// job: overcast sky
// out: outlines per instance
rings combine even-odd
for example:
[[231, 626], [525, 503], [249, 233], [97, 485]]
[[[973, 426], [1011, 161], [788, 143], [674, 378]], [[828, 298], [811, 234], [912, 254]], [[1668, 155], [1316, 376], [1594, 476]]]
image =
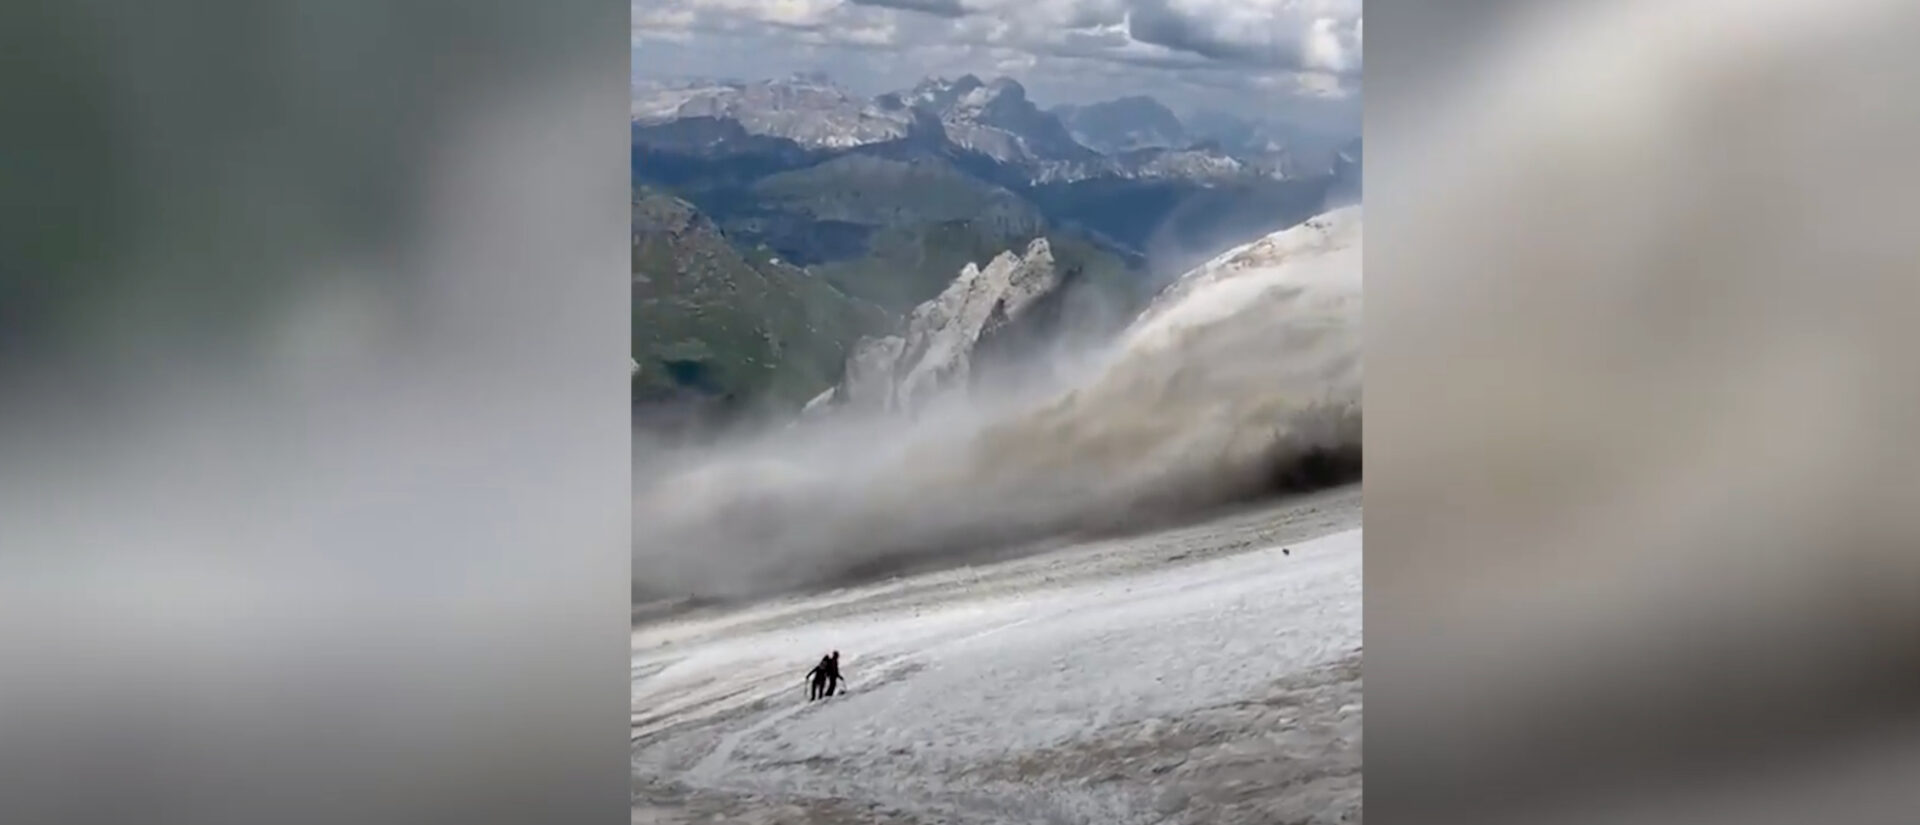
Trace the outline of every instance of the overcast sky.
[[1010, 76], [1022, 82], [1036, 103], [1088, 102], [1133, 94], [1150, 94], [1182, 113], [1206, 107], [1358, 130], [1363, 36], [1360, 0], [634, 0], [632, 21], [633, 76], [647, 80], [691, 76], [761, 79], [817, 70], [862, 95], [903, 88], [926, 76]]

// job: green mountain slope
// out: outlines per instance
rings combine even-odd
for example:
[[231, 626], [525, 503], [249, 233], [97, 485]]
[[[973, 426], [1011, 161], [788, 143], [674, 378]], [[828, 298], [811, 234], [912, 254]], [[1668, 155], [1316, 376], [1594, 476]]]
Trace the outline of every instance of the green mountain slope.
[[817, 219], [869, 225], [897, 225], [966, 219], [1009, 228], [1036, 226], [1043, 221], [1037, 210], [1011, 191], [968, 175], [942, 159], [929, 157], [893, 158], [854, 154], [842, 156], [810, 167], [778, 173], [759, 180], [752, 190], [762, 205], [781, 210], [803, 212]]
[[850, 346], [863, 334], [885, 328], [889, 318], [875, 306], [845, 295], [825, 279], [778, 261], [770, 251], [740, 248], [688, 202], [644, 189], [637, 191], [632, 205], [633, 353], [638, 369], [633, 378], [636, 404], [702, 399], [741, 409], [763, 405], [779, 408], [794, 408], [837, 380]]
[[[895, 330], [915, 306], [940, 294], [969, 263], [984, 266], [1003, 252], [1024, 250], [1034, 238], [1046, 236], [1070, 287], [1062, 297], [1065, 324], [1102, 326], [1144, 303], [1147, 281], [1136, 262], [1078, 230], [1052, 225], [1028, 198], [961, 170], [946, 158], [908, 153], [904, 157], [851, 154], [767, 175], [744, 185], [736, 180], [693, 180], [666, 193], [638, 183], [634, 208], [635, 402], [657, 409], [690, 400], [732, 408], [792, 409], [839, 380], [848, 351], [861, 335]], [[686, 416], [695, 420], [721, 418], [702, 408]]]
[[968, 263], [983, 265], [1002, 252], [1023, 249], [1032, 238], [1047, 235], [1063, 265], [1078, 267], [1090, 275], [1089, 281], [1124, 289], [1136, 282], [1125, 260], [1082, 235], [1051, 226], [1038, 209], [1021, 195], [962, 171], [945, 159], [927, 156], [900, 158], [853, 154], [762, 178], [747, 193], [748, 210], [728, 210], [719, 219], [733, 235], [761, 239], [786, 253], [814, 262], [812, 269], [847, 294], [878, 305], [899, 316], [940, 293]]

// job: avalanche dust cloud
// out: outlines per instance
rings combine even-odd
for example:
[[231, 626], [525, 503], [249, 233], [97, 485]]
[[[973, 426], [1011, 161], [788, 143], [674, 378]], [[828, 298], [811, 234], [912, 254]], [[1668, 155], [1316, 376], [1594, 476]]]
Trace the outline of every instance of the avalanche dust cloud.
[[636, 461], [634, 583], [637, 600], [752, 597], [843, 582], [920, 565], [948, 563], [1052, 535], [1141, 526], [1275, 491], [1308, 488], [1358, 477], [1361, 446], [1361, 212], [1353, 205], [1224, 253], [1176, 280], [1118, 336], [1045, 387], [952, 394], [912, 416], [844, 412], [690, 451], [655, 451]]

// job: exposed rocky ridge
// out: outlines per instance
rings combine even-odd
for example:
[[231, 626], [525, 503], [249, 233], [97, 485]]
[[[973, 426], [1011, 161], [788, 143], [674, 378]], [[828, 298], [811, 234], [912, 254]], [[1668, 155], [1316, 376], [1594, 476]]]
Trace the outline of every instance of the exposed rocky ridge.
[[1025, 87], [1006, 77], [984, 84], [970, 74], [955, 83], [939, 80], [924, 82], [905, 98], [938, 115], [953, 143], [1003, 162], [1058, 161], [1088, 163], [1098, 161], [1100, 154], [1077, 142], [1058, 118], [1037, 108], [1026, 96]]
[[[1059, 264], [1046, 237], [1033, 240], [1022, 254], [1003, 252], [983, 267], [971, 263], [936, 297], [913, 308], [899, 334], [865, 336], [851, 346], [840, 381], [805, 404], [804, 414], [815, 417], [840, 408], [912, 416], [948, 393], [970, 391], [998, 369], [1035, 358], [1062, 329], [1062, 308], [1076, 283], [1074, 271]], [[1187, 373], [1159, 362], [1167, 356], [1157, 351], [1225, 335], [1270, 344], [1251, 318], [1263, 312], [1285, 312], [1295, 320], [1282, 337], [1290, 348], [1322, 335], [1311, 318], [1335, 318], [1341, 336], [1358, 325], [1347, 314], [1357, 300], [1357, 263], [1359, 208], [1349, 207], [1319, 215], [1303, 223], [1227, 250], [1178, 278], [1135, 317], [1115, 344], [1125, 358], [1146, 358], [1076, 392], [1077, 404], [1105, 393], [1133, 393], [1144, 362], [1159, 380]], [[1344, 350], [1314, 366], [1342, 376], [1359, 366]], [[1341, 428], [1350, 424], [1348, 399], [1334, 400]], [[1275, 409], [1290, 408], [1297, 399], [1274, 398]], [[1160, 398], [1176, 390], [1170, 385], [1151, 392]], [[1288, 375], [1288, 383], [1306, 380], [1305, 375]]]
[[943, 394], [972, 384], [991, 359], [982, 357], [989, 353], [1011, 357], [997, 342], [1026, 331], [1024, 327], [1044, 321], [1044, 308], [1057, 302], [1069, 280], [1055, 261], [1049, 242], [1043, 237], [1030, 242], [1023, 255], [1005, 251], [982, 268], [969, 263], [944, 292], [912, 310], [902, 334], [864, 338], [854, 346], [841, 383], [810, 402], [807, 408], [817, 412], [831, 406], [912, 414]]

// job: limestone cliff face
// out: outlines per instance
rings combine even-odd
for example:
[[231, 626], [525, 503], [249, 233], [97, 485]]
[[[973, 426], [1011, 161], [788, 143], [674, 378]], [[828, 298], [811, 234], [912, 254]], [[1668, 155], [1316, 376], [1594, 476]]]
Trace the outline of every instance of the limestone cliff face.
[[1031, 241], [1023, 255], [1005, 251], [982, 268], [970, 263], [944, 292], [912, 310], [902, 335], [862, 339], [854, 348], [841, 383], [807, 405], [816, 412], [833, 406], [912, 414], [945, 393], [971, 385], [981, 367], [981, 354], [993, 348], [995, 341], [1014, 332], [1040, 314], [1035, 311], [1057, 296], [1065, 282], [1045, 237]]
[[905, 339], [899, 336], [885, 336], [877, 338], [865, 338], [857, 342], [847, 364], [845, 374], [839, 387], [830, 390], [836, 403], [874, 409], [891, 408], [895, 382], [894, 371], [905, 347]]

